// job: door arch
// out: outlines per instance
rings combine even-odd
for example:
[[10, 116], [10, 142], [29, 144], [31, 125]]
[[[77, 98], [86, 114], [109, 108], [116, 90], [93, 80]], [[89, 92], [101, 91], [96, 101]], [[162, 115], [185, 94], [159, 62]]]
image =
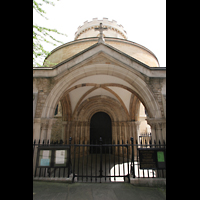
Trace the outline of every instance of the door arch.
[[[90, 126], [90, 144], [99, 144], [99, 140], [101, 136], [102, 140], [103, 145], [104, 144], [107, 144], [112, 143], [112, 124], [110, 116], [107, 113], [103, 112], [97, 112], [91, 117]], [[94, 153], [100, 153], [99, 150], [100, 150], [98, 147], [97, 149], [93, 149], [95, 150]], [[103, 148], [103, 153], [107, 153], [109, 152], [105, 152]]]

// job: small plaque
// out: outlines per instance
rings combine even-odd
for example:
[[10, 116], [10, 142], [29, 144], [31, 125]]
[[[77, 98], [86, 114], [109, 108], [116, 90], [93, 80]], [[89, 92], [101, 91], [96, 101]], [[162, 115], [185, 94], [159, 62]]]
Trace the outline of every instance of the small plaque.
[[157, 151], [157, 158], [158, 162], [165, 162], [164, 157], [164, 152], [162, 151]]
[[165, 149], [159, 148], [148, 148], [144, 149], [142, 148], [138, 148], [139, 152], [140, 165], [140, 169], [166, 169], [165, 151]]
[[51, 150], [40, 150], [39, 161], [39, 166], [43, 167], [47, 166], [45, 167], [48, 167], [50, 166], [51, 158]]
[[157, 167], [156, 156], [156, 152], [153, 150], [148, 150], [144, 149], [146, 150], [141, 150], [139, 151], [140, 161], [140, 169], [156, 169]]
[[49, 166], [50, 164], [50, 159], [41, 159], [40, 164], [40, 166]]
[[55, 155], [54, 166], [57, 167], [61, 167], [64, 166], [62, 167], [66, 166], [67, 162], [67, 150], [66, 149], [64, 150], [55, 150]]
[[56, 150], [55, 163], [56, 164], [64, 164], [65, 160], [65, 150]]
[[165, 163], [165, 158], [164, 151], [157, 151], [157, 161], [158, 161], [157, 165], [158, 169], [165, 169], [166, 168]]

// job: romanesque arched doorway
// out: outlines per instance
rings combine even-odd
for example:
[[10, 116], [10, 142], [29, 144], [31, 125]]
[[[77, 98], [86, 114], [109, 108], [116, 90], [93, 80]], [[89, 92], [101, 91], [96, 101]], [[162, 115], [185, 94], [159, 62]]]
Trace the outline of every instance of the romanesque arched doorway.
[[[90, 144], [99, 144], [99, 140], [101, 136], [102, 140], [103, 145], [104, 144], [108, 144], [112, 142], [112, 128], [111, 119], [109, 115], [107, 113], [103, 112], [96, 112], [92, 117], [90, 123]], [[100, 148], [96, 148], [98, 149], [93, 149], [94, 151], [92, 152], [97, 153], [95, 152], [100, 153]], [[106, 152], [104, 148], [103, 149], [103, 153], [107, 153], [109, 152]]]

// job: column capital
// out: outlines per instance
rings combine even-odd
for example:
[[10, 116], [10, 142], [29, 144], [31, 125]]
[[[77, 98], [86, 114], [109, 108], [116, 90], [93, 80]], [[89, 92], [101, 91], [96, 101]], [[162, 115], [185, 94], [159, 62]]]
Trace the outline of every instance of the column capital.
[[138, 126], [140, 125], [141, 121], [134, 121], [134, 124]]
[[159, 126], [163, 126], [161, 125], [166, 123], [166, 119], [164, 118], [154, 119], [156, 118], [147, 118], [146, 120], [149, 125], [152, 126], [158, 125]]
[[41, 123], [41, 118], [34, 118], [34, 123]]
[[48, 129], [49, 119], [45, 118], [41, 118], [41, 129]]

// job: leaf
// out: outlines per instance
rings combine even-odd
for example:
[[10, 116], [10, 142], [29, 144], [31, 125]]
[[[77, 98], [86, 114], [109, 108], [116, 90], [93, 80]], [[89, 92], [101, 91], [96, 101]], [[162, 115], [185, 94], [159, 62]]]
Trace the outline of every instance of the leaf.
[[[33, 66], [36, 67], [41, 66], [36, 60], [36, 58], [44, 59], [46, 57], [50, 55], [50, 52], [46, 51], [41, 43], [42, 42], [50, 43], [51, 44], [55, 46], [57, 46], [57, 44], [55, 44], [55, 42], [63, 44], [63, 42], [58, 40], [50, 34], [53, 32], [57, 34], [66, 36], [67, 38], [67, 35], [63, 33], [61, 33], [55, 29], [52, 29], [44, 27], [39, 26], [35, 24], [33, 26]], [[33, 1], [33, 9], [43, 17], [46, 19], [48, 19], [42, 14], [46, 14], [46, 12], [41, 8], [42, 4], [40, 3], [38, 3], [34, 0]], [[45, 0], [41, 0], [45, 3], [48, 4], [55, 6], [55, 4], [51, 1]], [[54, 64], [56, 63], [51, 63], [51, 65]]]

